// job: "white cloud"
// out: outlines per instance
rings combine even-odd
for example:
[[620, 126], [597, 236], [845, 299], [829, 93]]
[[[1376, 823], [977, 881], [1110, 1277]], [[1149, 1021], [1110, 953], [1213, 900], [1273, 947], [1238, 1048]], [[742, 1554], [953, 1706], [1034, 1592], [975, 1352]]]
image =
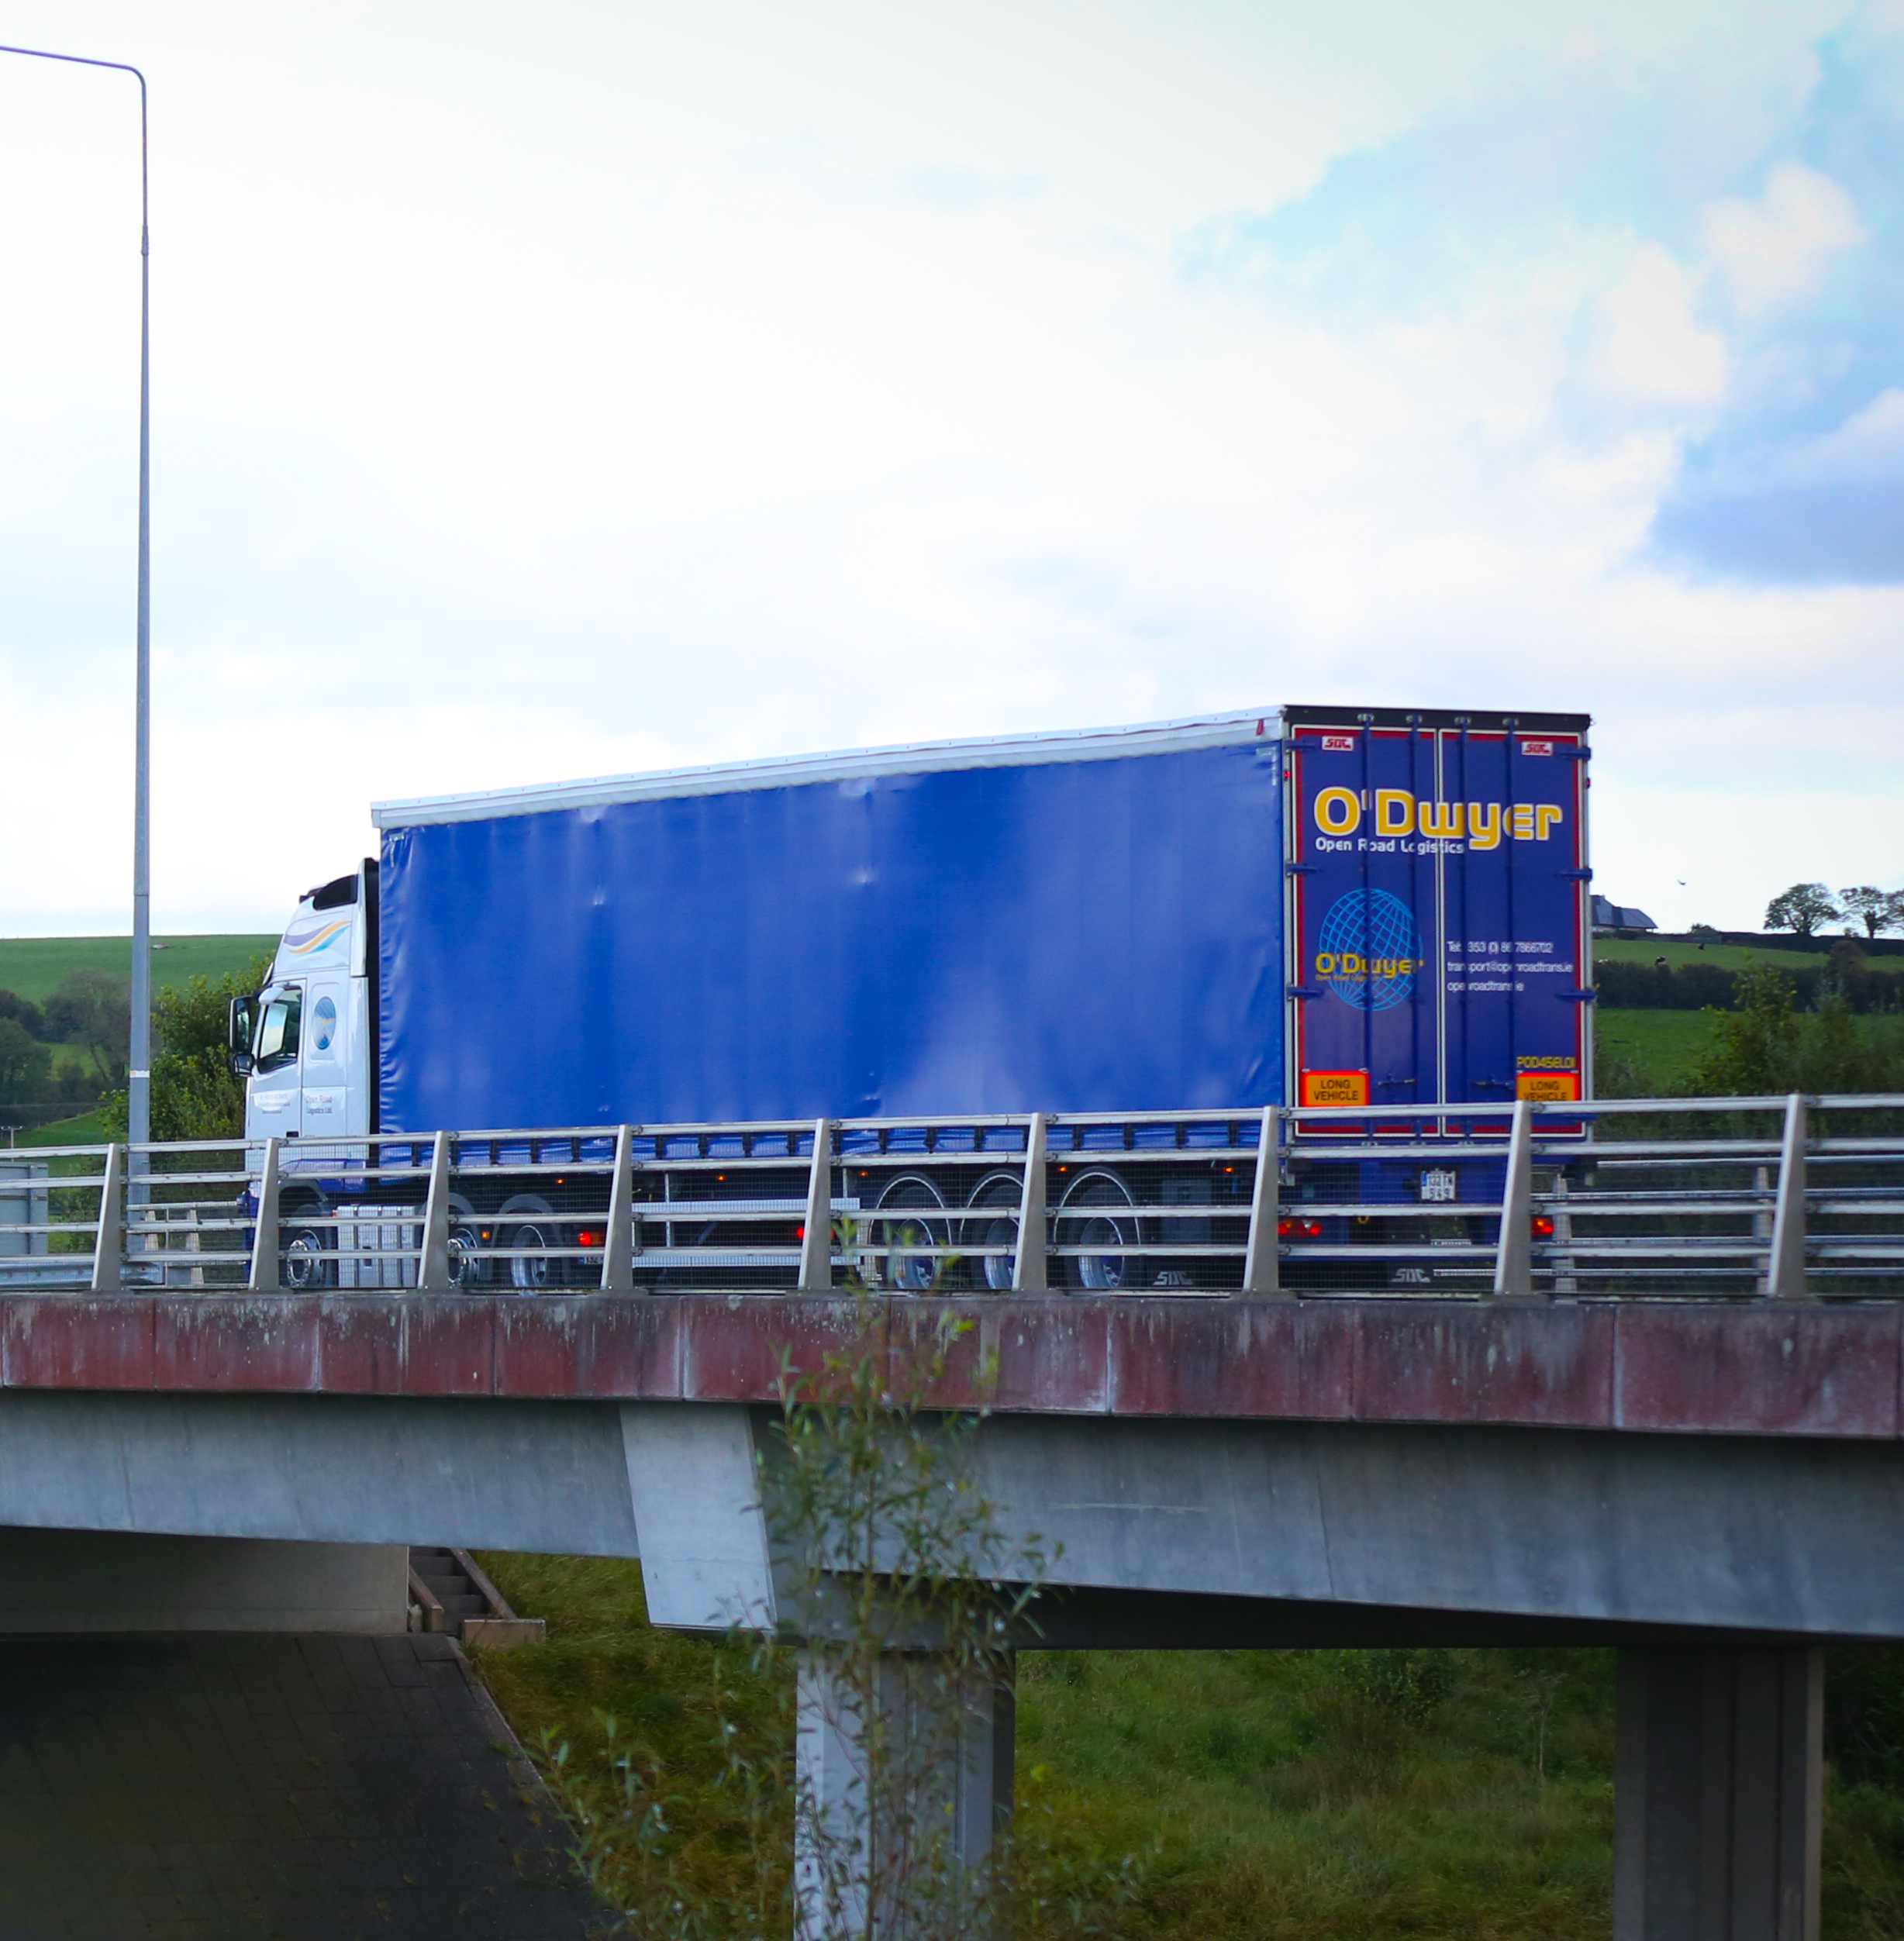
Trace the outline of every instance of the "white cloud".
[[1714, 202], [1705, 212], [1701, 229], [1705, 251], [1717, 267], [1739, 310], [1748, 314], [1794, 302], [1816, 290], [1836, 257], [1867, 240], [1867, 233], [1848, 193], [1829, 176], [1799, 164], [1787, 162], [1772, 169], [1763, 196], [1757, 202], [1733, 197]]
[[1655, 243], [1639, 244], [1623, 278], [1598, 304], [1599, 336], [1591, 369], [1600, 390], [1619, 402], [1660, 406], [1704, 407], [1718, 404], [1726, 391], [1730, 358], [1723, 333], [1699, 322], [1694, 309], [1699, 281], [1669, 251]]
[[[1709, 921], [1749, 922], [1771, 892], [1753, 847], [1700, 815], [1701, 792], [1778, 777], [1800, 820], [1808, 785], [1861, 794], [1863, 827], [1882, 825], [1904, 711], [1890, 652], [1904, 596], [1716, 591], [1630, 570], [1685, 431], [1725, 391], [1726, 342], [1699, 319], [1695, 273], [1611, 219], [1454, 264], [1428, 312], [1336, 322], [1293, 298], [1255, 300], [1184, 283], [1172, 248], [1182, 228], [1300, 191], [1330, 159], [1471, 93], [1506, 49], [1559, 43], [1574, 10], [1501, 1], [1447, 15], [1362, 0], [1338, 11], [1002, 4], [933, 16], [867, 6], [575, 7], [595, 57], [578, 69], [503, 6], [143, 11], [70, 0], [101, 46], [139, 29], [158, 58], [156, 903], [161, 929], [270, 925], [293, 894], [361, 853], [371, 798], [816, 747], [1140, 719], [1287, 698], [1591, 708], [1608, 781], [1710, 837]], [[129, 284], [115, 103], [71, 92], [36, 119], [21, 78], [0, 77], [0, 815], [18, 832], [0, 891], [0, 931], [115, 926], [124, 899], [130, 527]], [[1826, 5], [1784, 0], [1733, 33], [1738, 0], [1611, 0], [1595, 25], [1612, 64], [1677, 46], [1719, 86], [1728, 58], [1799, 72]], [[1604, 814], [1600, 864], [1623, 900], [1646, 900], [1647, 822]], [[1599, 421], [1573, 422], [1583, 314]]]

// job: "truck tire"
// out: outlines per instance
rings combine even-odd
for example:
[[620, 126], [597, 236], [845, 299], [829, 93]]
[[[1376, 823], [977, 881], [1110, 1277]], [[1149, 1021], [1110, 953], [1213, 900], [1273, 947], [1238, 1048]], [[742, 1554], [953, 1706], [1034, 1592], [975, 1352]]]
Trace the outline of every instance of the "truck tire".
[[[1115, 1174], [1098, 1170], [1082, 1175], [1068, 1187], [1057, 1215], [1055, 1239], [1059, 1246], [1133, 1248], [1141, 1239], [1139, 1222], [1133, 1217], [1118, 1218], [1113, 1209], [1130, 1207], [1133, 1203], [1126, 1183]], [[1078, 1291], [1113, 1294], [1143, 1285], [1142, 1261], [1133, 1253], [1119, 1251], [1068, 1257], [1060, 1261], [1061, 1285]]]
[[1018, 1242], [1018, 1212], [1022, 1203], [1023, 1183], [1016, 1176], [1001, 1172], [980, 1181], [967, 1202], [970, 1212], [961, 1228], [961, 1242], [968, 1247], [1002, 1246], [1012, 1250], [1012, 1253], [977, 1255], [969, 1261], [970, 1279], [975, 1288], [990, 1292], [1009, 1292], [1012, 1288], [1014, 1259]]
[[[294, 1219], [283, 1225], [280, 1265], [281, 1284], [287, 1292], [303, 1292], [334, 1288], [337, 1284], [337, 1264], [335, 1257], [334, 1230], [300, 1225]], [[303, 1208], [303, 1216], [308, 1218], [319, 1209]]]
[[[895, 1292], [920, 1293], [929, 1291], [942, 1276], [943, 1259], [929, 1253], [895, 1252], [877, 1257], [874, 1263], [884, 1285]], [[948, 1229], [944, 1222], [916, 1217], [881, 1219], [878, 1224], [878, 1245], [891, 1249], [944, 1246]], [[881, 1211], [897, 1208], [943, 1211], [943, 1199], [932, 1181], [918, 1175], [903, 1175], [891, 1181], [881, 1192], [878, 1205]]]
[[[495, 1245], [500, 1249], [540, 1249], [563, 1244], [563, 1238], [550, 1205], [540, 1195], [512, 1196], [498, 1210], [500, 1215], [533, 1215], [539, 1218], [498, 1225], [495, 1229]], [[507, 1291], [524, 1295], [538, 1295], [564, 1285], [567, 1262], [540, 1253], [493, 1264], [503, 1270], [495, 1277]]]

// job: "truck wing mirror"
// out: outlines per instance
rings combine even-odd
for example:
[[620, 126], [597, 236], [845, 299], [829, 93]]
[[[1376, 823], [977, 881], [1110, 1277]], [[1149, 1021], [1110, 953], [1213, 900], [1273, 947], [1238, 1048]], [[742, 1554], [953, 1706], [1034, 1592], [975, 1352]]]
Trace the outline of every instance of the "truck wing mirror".
[[247, 1077], [254, 1070], [254, 1060], [252, 1048], [257, 1018], [257, 996], [254, 994], [233, 998], [228, 1012], [228, 1042], [230, 1071], [235, 1077]]

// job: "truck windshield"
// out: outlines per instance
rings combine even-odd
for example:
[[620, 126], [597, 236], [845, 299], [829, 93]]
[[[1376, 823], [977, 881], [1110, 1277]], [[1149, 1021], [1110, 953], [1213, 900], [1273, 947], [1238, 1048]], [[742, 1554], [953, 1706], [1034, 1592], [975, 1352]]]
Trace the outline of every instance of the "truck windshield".
[[256, 1070], [264, 1074], [295, 1062], [299, 1052], [302, 988], [294, 985], [269, 989], [261, 995], [254, 1043]]

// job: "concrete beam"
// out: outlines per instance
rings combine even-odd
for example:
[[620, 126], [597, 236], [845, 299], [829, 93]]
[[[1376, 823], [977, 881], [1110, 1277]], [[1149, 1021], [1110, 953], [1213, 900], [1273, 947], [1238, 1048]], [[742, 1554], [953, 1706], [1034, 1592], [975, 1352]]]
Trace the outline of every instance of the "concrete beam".
[[[1057, 1578], [1085, 1590], [1470, 1616], [1866, 1639], [1904, 1636], [1904, 1448], [1892, 1443], [1318, 1423], [995, 1416], [972, 1442], [980, 1484], [1000, 1506], [1004, 1532], [1063, 1545]], [[67, 1394], [0, 1391], [0, 1525], [333, 1543], [419, 1543], [645, 1557], [674, 1622], [700, 1626], [766, 1603], [761, 1518], [750, 1482], [771, 1413], [679, 1403], [466, 1401], [354, 1397]]]
[[1058, 1575], [1076, 1586], [1641, 1625], [1873, 1638], [1904, 1636], [1904, 1450], [1889, 1445], [1523, 1430], [999, 1417], [984, 1422], [973, 1443], [981, 1488], [1002, 1508], [1005, 1538], [1062, 1542]]
[[483, 1404], [363, 1398], [34, 1392], [0, 1392], [0, 1525], [340, 1543], [423, 1544], [624, 1556], [639, 1554], [619, 1412], [615, 1405]]

